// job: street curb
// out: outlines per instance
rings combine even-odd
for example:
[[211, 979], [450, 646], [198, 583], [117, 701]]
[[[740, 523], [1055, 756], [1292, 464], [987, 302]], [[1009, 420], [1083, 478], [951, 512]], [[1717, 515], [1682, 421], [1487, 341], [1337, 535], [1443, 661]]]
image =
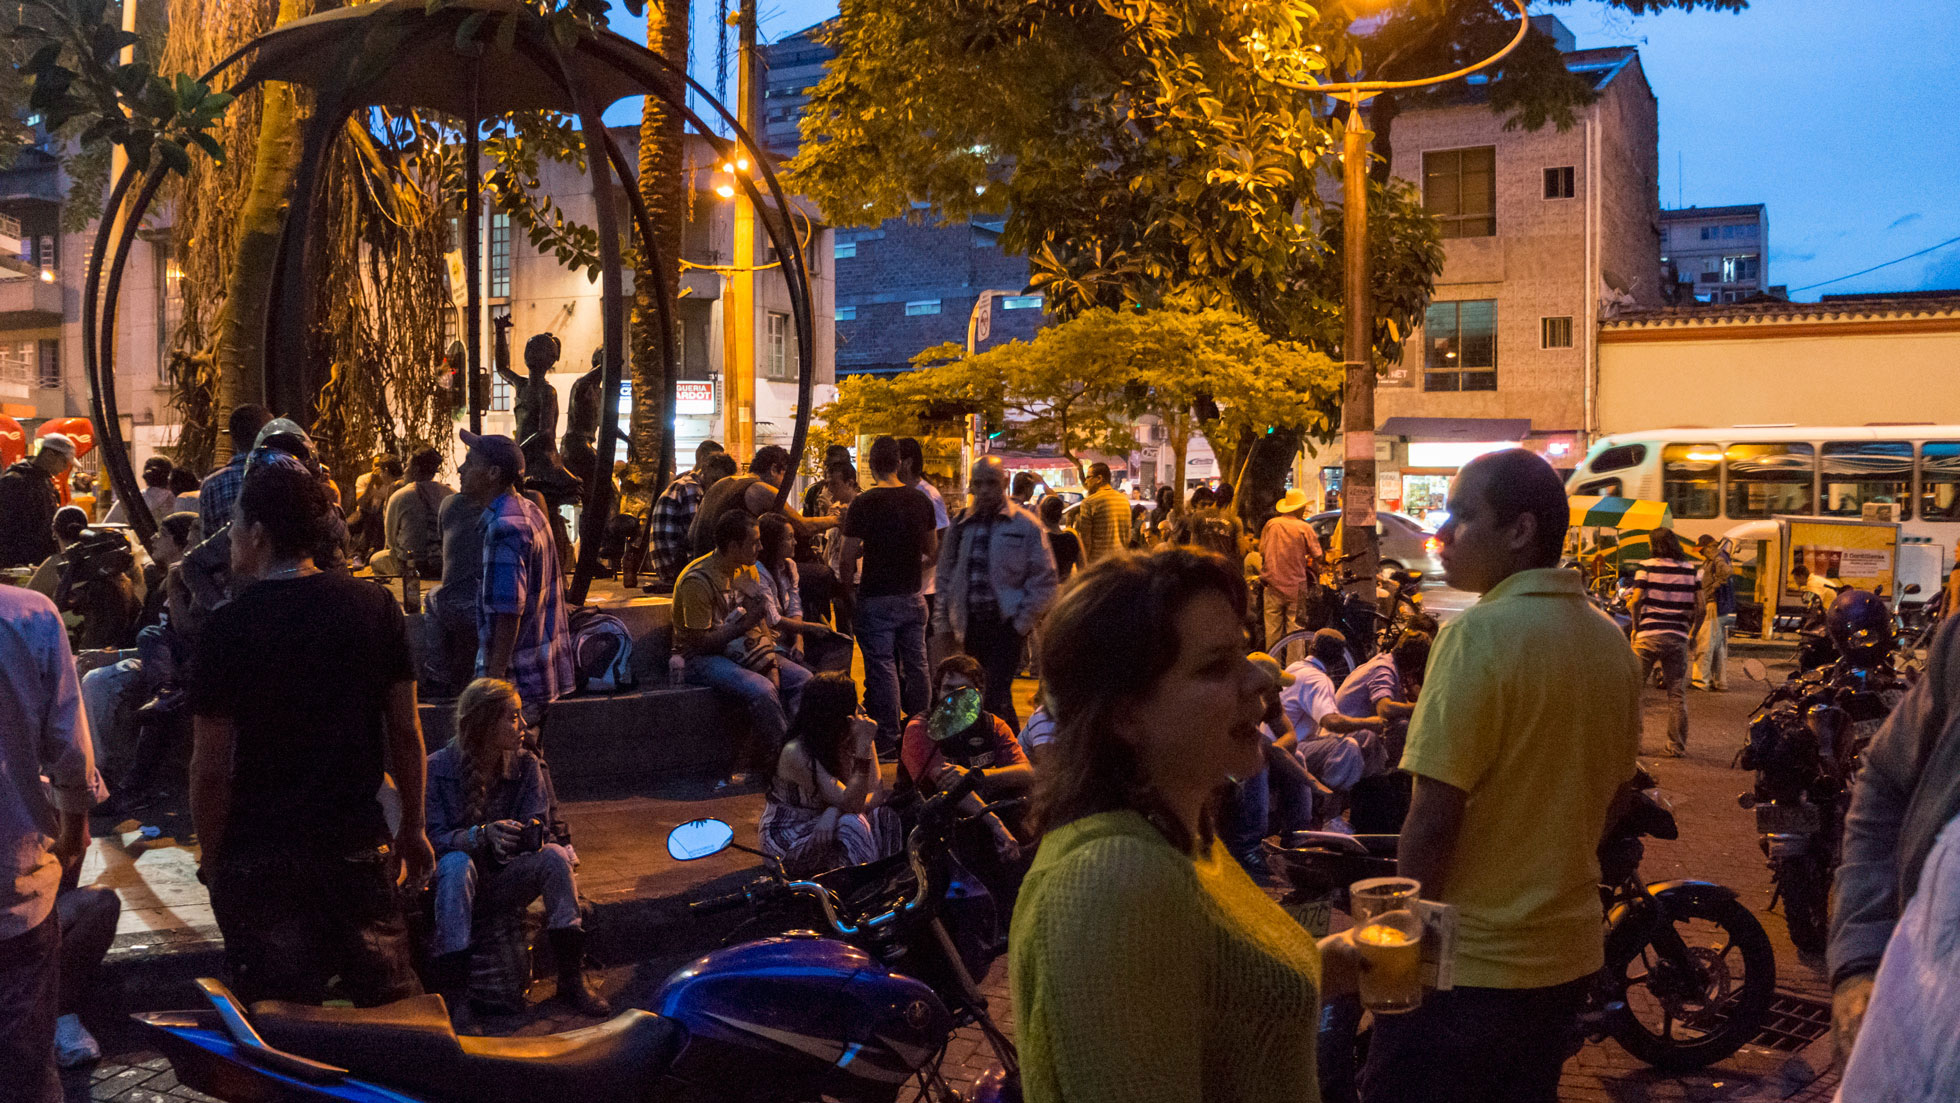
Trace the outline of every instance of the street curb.
[[[217, 937], [187, 931], [120, 936], [101, 966], [98, 983], [105, 992], [121, 991], [123, 1007], [129, 1011], [173, 1010], [196, 1004], [200, 999], [193, 983], [197, 978], [225, 976], [223, 942]], [[687, 908], [685, 899], [674, 897], [648, 898], [627, 897], [609, 901], [593, 901], [588, 917], [588, 956], [604, 967], [626, 966], [681, 953], [691, 957], [714, 948], [718, 940], [706, 934]], [[752, 878], [760, 869], [748, 869], [693, 888], [688, 896], [701, 897], [733, 891]], [[549, 959], [548, 945], [540, 938], [536, 951], [541, 959]]]

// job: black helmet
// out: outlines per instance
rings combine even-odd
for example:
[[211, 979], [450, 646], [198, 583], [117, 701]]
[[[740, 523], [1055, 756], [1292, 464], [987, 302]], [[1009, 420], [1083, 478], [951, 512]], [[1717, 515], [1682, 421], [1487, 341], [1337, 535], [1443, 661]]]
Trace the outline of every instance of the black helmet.
[[1884, 656], [1892, 644], [1892, 619], [1890, 611], [1884, 600], [1872, 592], [1853, 588], [1843, 591], [1830, 606], [1826, 616], [1827, 629], [1840, 655], [1857, 663], [1870, 663]]

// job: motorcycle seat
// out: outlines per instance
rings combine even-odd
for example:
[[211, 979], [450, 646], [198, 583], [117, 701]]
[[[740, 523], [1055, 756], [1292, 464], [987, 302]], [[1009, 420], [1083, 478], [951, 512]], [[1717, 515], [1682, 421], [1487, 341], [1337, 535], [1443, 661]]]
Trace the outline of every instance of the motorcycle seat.
[[441, 996], [424, 995], [369, 1009], [331, 1008], [267, 1001], [252, 1005], [251, 1020], [271, 1046], [348, 1069], [355, 1077], [437, 1100], [467, 1100], [471, 1103], [538, 1103], [542, 1100], [583, 1098], [628, 1100], [645, 1097], [658, 1074], [677, 1056], [684, 1035], [673, 1021], [639, 1010], [628, 1010], [599, 1025], [557, 1034], [502, 1038], [456, 1035]]

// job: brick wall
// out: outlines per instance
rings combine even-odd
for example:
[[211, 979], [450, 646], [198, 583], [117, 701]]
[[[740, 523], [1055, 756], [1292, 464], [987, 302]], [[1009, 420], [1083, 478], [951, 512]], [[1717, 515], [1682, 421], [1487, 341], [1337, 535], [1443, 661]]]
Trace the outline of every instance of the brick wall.
[[[987, 290], [1022, 290], [1028, 282], [1027, 263], [1024, 257], [1003, 254], [994, 241], [995, 232], [983, 225], [959, 222], [938, 226], [930, 218], [889, 220], [876, 229], [837, 230], [836, 241], [855, 248], [855, 255], [833, 259], [837, 306], [855, 310], [855, 318], [836, 321], [838, 374], [900, 369], [918, 352], [944, 342], [964, 343], [970, 313], [980, 292]], [[987, 345], [1031, 337], [1045, 318], [1040, 309], [1005, 310], [997, 299], [992, 305], [992, 331]], [[939, 301], [937, 314], [908, 314], [907, 303]]]

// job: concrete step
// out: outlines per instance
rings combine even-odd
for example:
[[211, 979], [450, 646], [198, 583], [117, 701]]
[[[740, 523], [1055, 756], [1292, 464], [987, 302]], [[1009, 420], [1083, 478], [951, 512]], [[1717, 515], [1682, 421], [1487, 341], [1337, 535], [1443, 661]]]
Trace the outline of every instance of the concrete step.
[[[669, 687], [662, 669], [660, 684], [613, 694], [578, 695], [555, 700], [545, 711], [541, 741], [561, 800], [619, 796], [638, 785], [681, 776], [725, 775], [738, 737], [746, 730], [747, 716], [712, 690], [693, 686]], [[454, 700], [422, 702], [421, 717], [425, 741], [432, 749], [452, 737]]]

